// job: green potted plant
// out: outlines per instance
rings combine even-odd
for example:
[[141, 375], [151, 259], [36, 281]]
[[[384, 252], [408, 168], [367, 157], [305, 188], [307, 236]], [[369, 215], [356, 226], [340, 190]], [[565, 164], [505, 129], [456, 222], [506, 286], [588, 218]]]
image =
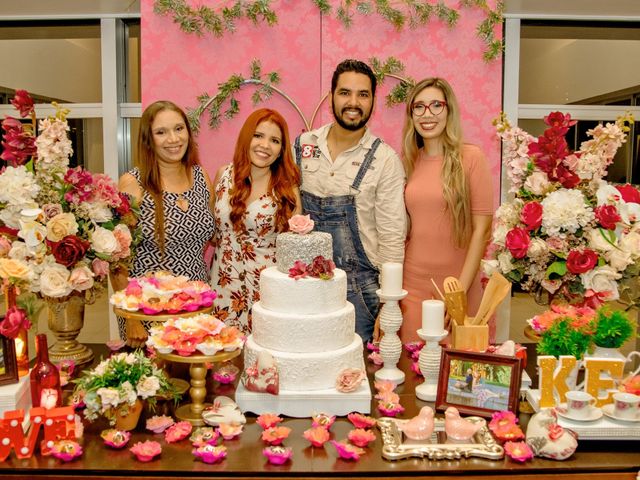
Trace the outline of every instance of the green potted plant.
[[564, 355], [574, 356], [578, 360], [582, 359], [591, 344], [591, 332], [586, 328], [577, 328], [571, 325], [571, 318], [558, 318], [549, 327], [540, 334], [541, 338], [537, 346], [537, 352], [541, 355], [551, 355], [557, 357]]
[[593, 357], [620, 358], [624, 356], [617, 351], [633, 334], [633, 325], [626, 312], [619, 310], [612, 310], [607, 307], [602, 307], [596, 313], [595, 327], [592, 339], [595, 346]]

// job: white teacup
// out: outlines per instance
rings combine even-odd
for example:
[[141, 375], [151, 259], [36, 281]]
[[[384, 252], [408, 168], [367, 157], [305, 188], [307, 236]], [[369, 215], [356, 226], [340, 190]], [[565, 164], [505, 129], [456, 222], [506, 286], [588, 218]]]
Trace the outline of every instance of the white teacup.
[[595, 398], [588, 393], [583, 391], [574, 390], [566, 393], [566, 397], [567, 411], [570, 416], [581, 419], [587, 418], [595, 402]]
[[632, 419], [634, 420], [638, 417], [640, 401], [640, 396], [629, 393], [620, 392], [613, 394], [614, 404], [614, 416], [623, 419]]

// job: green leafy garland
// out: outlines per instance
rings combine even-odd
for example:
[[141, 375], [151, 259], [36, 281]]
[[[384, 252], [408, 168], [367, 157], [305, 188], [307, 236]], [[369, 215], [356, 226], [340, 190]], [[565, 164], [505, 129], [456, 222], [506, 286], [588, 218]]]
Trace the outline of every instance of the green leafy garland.
[[[204, 35], [204, 31], [209, 31], [219, 38], [225, 31], [234, 32], [236, 20], [246, 17], [256, 24], [264, 20], [270, 27], [278, 23], [277, 13], [270, 7], [274, 0], [236, 0], [232, 7], [224, 7], [218, 11], [203, 5], [196, 9], [189, 6], [185, 0], [155, 0], [154, 13], [161, 15], [171, 15], [175, 23], [186, 33], [194, 33], [200, 36]], [[354, 12], [364, 15], [377, 14], [400, 31], [408, 24], [411, 29], [426, 25], [433, 17], [443, 21], [452, 29], [460, 18], [459, 11], [445, 5], [441, 0], [434, 4], [429, 3], [425, 0], [401, 0], [405, 5], [404, 10], [391, 6], [391, 0], [341, 0], [335, 12], [336, 18], [348, 29], [353, 23]], [[461, 0], [461, 6], [467, 8], [481, 8], [486, 14], [486, 18], [477, 28], [477, 34], [485, 43], [487, 47], [483, 55], [484, 61], [491, 61], [499, 57], [503, 50], [503, 41], [495, 38], [494, 28], [503, 21], [503, 0], [498, 0], [494, 11], [489, 7], [486, 0]], [[334, 13], [329, 0], [312, 0], [323, 16]]]
[[387, 106], [391, 107], [405, 102], [409, 92], [416, 82], [413, 78], [401, 76], [404, 71], [404, 65], [394, 57], [390, 57], [384, 62], [373, 56], [369, 61], [373, 71], [379, 84], [383, 84], [386, 77], [391, 77], [399, 80], [399, 83], [393, 87], [389, 94], [385, 97]]

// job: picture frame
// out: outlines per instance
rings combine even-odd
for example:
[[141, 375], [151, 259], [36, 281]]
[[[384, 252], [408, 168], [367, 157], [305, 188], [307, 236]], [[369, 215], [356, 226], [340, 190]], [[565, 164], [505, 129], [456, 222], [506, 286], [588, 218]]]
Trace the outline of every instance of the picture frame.
[[[0, 386], [16, 383], [18, 382], [18, 372], [14, 339], [6, 338], [4, 335], [0, 335]], [[0, 320], [4, 319], [4, 315], [0, 315]]]
[[443, 411], [450, 407], [456, 407], [460, 413], [480, 416], [490, 418], [494, 412], [506, 410], [516, 412], [519, 402], [522, 368], [520, 359], [515, 357], [450, 349], [443, 349], [441, 360], [441, 373], [439, 379], [436, 400], [436, 410]]

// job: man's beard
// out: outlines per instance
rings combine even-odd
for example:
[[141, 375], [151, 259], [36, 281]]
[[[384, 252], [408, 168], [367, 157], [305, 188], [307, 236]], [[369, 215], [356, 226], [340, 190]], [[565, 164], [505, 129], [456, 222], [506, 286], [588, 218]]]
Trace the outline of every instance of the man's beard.
[[361, 118], [357, 123], [348, 123], [343, 120], [342, 116], [337, 114], [339, 113], [336, 110], [335, 104], [332, 100], [332, 109], [334, 117], [336, 121], [340, 126], [346, 130], [352, 131], [356, 131], [361, 129], [367, 124], [369, 120], [371, 115], [371, 110], [365, 117], [365, 115], [362, 109], [358, 107], [352, 108], [344, 108], [343, 111], [348, 109], [351, 110], [356, 110], [360, 112]]

